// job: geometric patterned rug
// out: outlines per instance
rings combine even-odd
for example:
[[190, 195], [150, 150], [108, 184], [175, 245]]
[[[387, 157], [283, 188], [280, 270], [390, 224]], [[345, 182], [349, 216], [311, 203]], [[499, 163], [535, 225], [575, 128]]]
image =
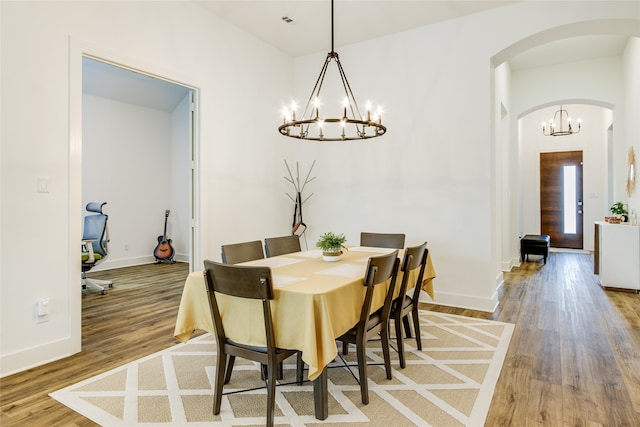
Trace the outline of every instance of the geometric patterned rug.
[[[415, 349], [415, 339], [405, 339], [407, 368], [400, 370], [396, 352], [392, 351], [393, 380], [387, 380], [383, 366], [375, 365], [368, 367], [370, 405], [362, 405], [358, 382], [341, 362], [335, 362], [328, 371], [329, 415], [323, 422], [314, 417], [313, 390], [312, 383], [292, 384], [295, 379], [295, 360], [285, 361], [283, 383], [276, 388], [275, 424], [280, 425], [303, 426], [319, 425], [334, 426], [362, 425], [373, 426], [483, 426], [513, 330], [513, 324], [439, 313], [422, 310], [420, 316], [423, 351]], [[216, 345], [212, 335], [206, 334], [49, 394], [56, 400], [102, 426], [164, 426], [231, 426], [264, 425], [266, 414], [266, 391], [262, 389], [223, 396], [221, 414], [212, 415], [212, 380], [214, 373]], [[259, 366], [237, 358], [231, 381], [225, 386], [224, 393], [261, 386]], [[383, 362], [379, 342], [370, 342], [367, 347], [369, 363]], [[355, 347], [345, 359], [355, 363]]]

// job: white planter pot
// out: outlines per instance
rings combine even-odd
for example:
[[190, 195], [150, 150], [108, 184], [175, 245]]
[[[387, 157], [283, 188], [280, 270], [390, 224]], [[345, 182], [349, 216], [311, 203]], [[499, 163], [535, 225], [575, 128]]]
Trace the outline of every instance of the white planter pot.
[[324, 261], [329, 262], [335, 262], [340, 260], [342, 253], [341, 249], [337, 251], [333, 252], [325, 251], [323, 251], [323, 255], [322, 257]]

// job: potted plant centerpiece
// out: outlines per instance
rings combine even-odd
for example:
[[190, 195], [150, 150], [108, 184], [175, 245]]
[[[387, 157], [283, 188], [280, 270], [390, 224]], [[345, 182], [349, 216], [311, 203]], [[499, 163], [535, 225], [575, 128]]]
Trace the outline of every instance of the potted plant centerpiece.
[[330, 262], [339, 260], [342, 253], [342, 248], [346, 249], [343, 245], [346, 241], [346, 237], [342, 234], [336, 234], [332, 232], [329, 232], [322, 234], [316, 244], [318, 248], [322, 249], [323, 253], [323, 260]]
[[621, 202], [615, 202], [610, 208], [611, 213], [617, 216], [621, 221], [622, 222], [626, 222], [628, 218], [628, 212], [623, 203]]

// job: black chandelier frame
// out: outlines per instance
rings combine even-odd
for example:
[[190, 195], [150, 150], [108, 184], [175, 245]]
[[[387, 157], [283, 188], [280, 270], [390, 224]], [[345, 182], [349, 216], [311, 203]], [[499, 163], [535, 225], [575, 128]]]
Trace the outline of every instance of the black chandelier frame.
[[[387, 131], [386, 127], [382, 125], [381, 112], [375, 114], [372, 120], [370, 107], [367, 108], [366, 117], [361, 114], [338, 55], [334, 48], [334, 0], [331, 0], [331, 51], [327, 55], [326, 59], [307, 102], [301, 120], [296, 120], [295, 109], [292, 109], [290, 117], [285, 117], [282, 124], [278, 129], [281, 134], [285, 136], [299, 139], [321, 141], [337, 141], [360, 140], [378, 137], [384, 135]], [[321, 89], [325, 79], [326, 73], [332, 61], [335, 61], [346, 97], [342, 117], [338, 118], [329, 118], [321, 117], [319, 113], [319, 103]], [[338, 126], [338, 131], [330, 132], [329, 136], [325, 135], [324, 124], [330, 124], [333, 129]], [[351, 125], [355, 126], [355, 135], [349, 136], [346, 129]], [[313, 124], [318, 128], [318, 135], [311, 135], [310, 130]], [[309, 114], [310, 118], [305, 118]]]

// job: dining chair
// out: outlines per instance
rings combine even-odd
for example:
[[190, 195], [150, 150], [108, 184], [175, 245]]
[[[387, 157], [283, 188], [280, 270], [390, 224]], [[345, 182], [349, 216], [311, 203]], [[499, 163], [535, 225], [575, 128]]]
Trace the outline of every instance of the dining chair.
[[[399, 355], [400, 367], [405, 368], [406, 364], [405, 359], [404, 344], [401, 324], [403, 324], [407, 338], [411, 338], [411, 330], [409, 320], [409, 314], [412, 315], [416, 339], [417, 348], [422, 351], [421, 337], [418, 311], [420, 292], [428, 255], [427, 242], [418, 246], [407, 247], [404, 252], [404, 256], [401, 268], [402, 277], [398, 295], [394, 300], [392, 304], [390, 318], [394, 320], [397, 346]], [[411, 274], [414, 270], [418, 270], [415, 279], [415, 287], [407, 294], [408, 285]]]
[[[369, 339], [380, 334], [386, 374], [387, 379], [392, 379], [389, 345], [389, 320], [391, 303], [393, 299], [395, 284], [399, 266], [398, 249], [388, 254], [369, 258], [364, 281], [366, 291], [359, 320], [357, 324], [336, 340], [343, 342], [343, 354], [347, 353], [348, 344], [356, 344], [357, 360], [362, 404], [369, 404], [366, 356], [366, 344]], [[377, 286], [382, 286], [388, 282], [389, 284], [383, 306], [371, 314], [371, 309], [374, 292]]]
[[221, 245], [221, 252], [222, 262], [225, 264], [234, 264], [261, 259], [263, 259], [264, 255], [262, 247], [262, 243], [259, 239], [255, 241], [251, 241], [233, 244]]
[[361, 232], [360, 239], [360, 246], [389, 248], [396, 249], [403, 249], [405, 242], [405, 234], [391, 233], [383, 233]]
[[297, 252], [301, 252], [300, 238], [296, 235], [288, 235], [279, 237], [265, 238], [265, 253], [267, 258], [275, 256]]
[[[274, 420], [275, 390], [278, 364], [297, 353], [297, 361], [296, 382], [301, 385], [303, 369], [301, 355], [298, 351], [278, 348], [275, 343], [275, 335], [270, 302], [274, 297], [272, 277], [270, 268], [261, 266], [246, 266], [228, 265], [204, 259], [204, 274], [207, 287], [208, 299], [214, 325], [217, 350], [217, 357], [214, 381], [214, 394], [213, 415], [220, 414], [224, 384], [230, 383], [234, 362], [237, 357], [257, 362], [266, 367], [267, 373], [264, 378], [267, 390], [267, 426], [273, 426]], [[263, 347], [235, 342], [228, 338], [225, 333], [221, 311], [219, 307], [217, 294], [252, 300], [261, 300], [264, 319], [264, 332], [267, 345]], [[252, 329], [259, 328], [260, 325], [249, 324], [245, 326]], [[246, 311], [253, 310], [254, 306], [247, 304]]]

